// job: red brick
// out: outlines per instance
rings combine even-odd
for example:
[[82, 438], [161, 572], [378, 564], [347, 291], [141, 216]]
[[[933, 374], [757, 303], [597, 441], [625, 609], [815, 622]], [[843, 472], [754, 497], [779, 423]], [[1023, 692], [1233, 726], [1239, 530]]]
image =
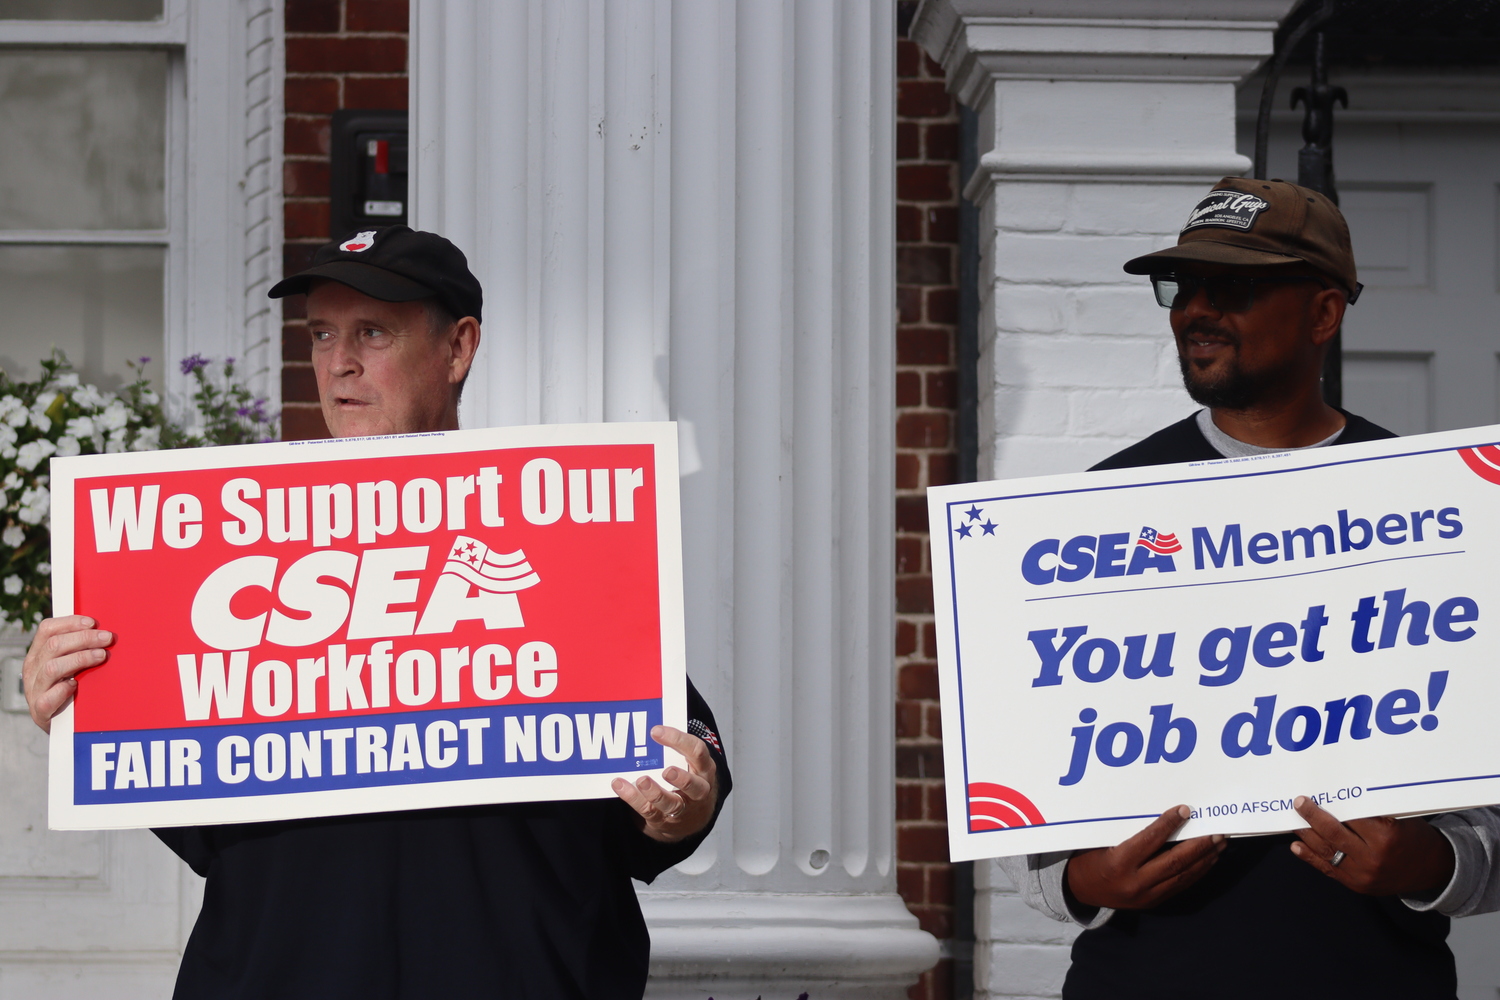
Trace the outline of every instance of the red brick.
[[934, 609], [930, 577], [912, 577], [896, 581], [895, 591], [897, 612], [907, 614], [930, 614]]
[[[911, 738], [918, 738], [922, 735], [923, 707], [920, 702], [905, 701], [896, 703], [896, 735], [898, 739]], [[903, 817], [898, 815], [898, 818], [916, 818], [914, 817]]]
[[[951, 907], [927, 906], [908, 907], [917, 917], [922, 928], [940, 939], [951, 938], [953, 933], [952, 914]], [[943, 839], [946, 845], [946, 833]]]
[[923, 301], [923, 290], [921, 286], [897, 286], [896, 297], [898, 316], [898, 323], [905, 324], [919, 323], [922, 319]]
[[[946, 795], [945, 788], [941, 785], [930, 785], [925, 788], [926, 798], [926, 814], [929, 819], [946, 823], [947, 819], [946, 806]], [[937, 713], [937, 706], [928, 706], [929, 716]], [[940, 732], [934, 735], [940, 738]]]
[[284, 208], [284, 234], [287, 239], [310, 238], [315, 237], [326, 241], [328, 237], [330, 221], [328, 201], [286, 202]]
[[402, 73], [406, 72], [407, 44], [405, 38], [352, 37], [338, 38], [330, 37], [294, 38], [286, 39], [286, 67], [288, 73]]
[[906, 164], [897, 168], [897, 197], [899, 201], [912, 202], [946, 202], [952, 200], [954, 191], [953, 184], [955, 169], [951, 164]]
[[896, 126], [896, 160], [917, 160], [921, 158], [921, 139], [920, 126], [912, 122], [898, 122]]
[[927, 459], [928, 467], [927, 486], [940, 486], [954, 484], [957, 480], [957, 468], [956, 455], [950, 453], [930, 454]]
[[305, 323], [288, 323], [283, 325], [282, 332], [282, 361], [287, 362], [309, 362], [311, 357], [311, 344]]
[[896, 480], [895, 485], [898, 490], [909, 490], [921, 488], [921, 464], [919, 456], [912, 454], [897, 454], [895, 464]]
[[287, 77], [285, 83], [285, 110], [290, 113], [313, 114], [329, 114], [340, 107], [339, 80], [333, 77]]
[[327, 161], [293, 160], [284, 162], [283, 170], [285, 195], [289, 197], [327, 197], [329, 193], [330, 169]]
[[955, 206], [930, 207], [927, 212], [927, 241], [935, 243], [948, 243], [957, 244], [959, 240], [958, 210]]
[[897, 331], [897, 365], [948, 365], [952, 363], [950, 359], [952, 336], [947, 330], [916, 328]]
[[[896, 625], [895, 648], [897, 656], [905, 656], [916, 652], [918, 637], [917, 625], [909, 621], [898, 621]], [[902, 542], [898, 541], [898, 548]], [[901, 540], [905, 541], [916, 541], [914, 540]]]
[[923, 227], [923, 213], [921, 209], [915, 206], [906, 205], [896, 207], [896, 242], [917, 243], [922, 241]]
[[389, 32], [408, 33], [410, 20], [408, 0], [346, 0], [346, 29], [351, 32]]
[[953, 409], [957, 406], [957, 391], [958, 377], [954, 370], [928, 372], [926, 378], [926, 395], [927, 405], [934, 408]]
[[933, 663], [909, 663], [900, 668], [898, 676], [898, 689], [901, 697], [915, 699], [938, 699], [938, 683], [937, 666]]
[[[919, 537], [903, 537], [896, 539], [896, 573], [902, 575], [920, 573], [923, 568], [923, 540]], [[913, 641], [913, 648], [902, 653], [898, 641], [898, 655], [906, 655], [915, 651], [915, 635]]]
[[[927, 902], [926, 893], [926, 867], [915, 865], [897, 865], [897, 888], [903, 899], [909, 904], [922, 904]], [[903, 789], [898, 785], [897, 792], [899, 809], [900, 797]]]
[[289, 156], [311, 156], [328, 157], [330, 152], [331, 121], [327, 118], [295, 118], [289, 117], [285, 120], [284, 153]]
[[929, 902], [942, 905], [952, 905], [954, 901], [952, 870], [951, 866], [941, 865], [930, 865], [925, 867], [927, 887], [927, 897]]
[[352, 77], [345, 80], [344, 107], [352, 109], [407, 110], [409, 89], [407, 76], [364, 78]]
[[955, 288], [942, 288], [929, 288], [926, 293], [926, 320], [931, 323], [957, 325], [959, 317], [959, 290]]
[[951, 421], [950, 414], [943, 412], [907, 412], [898, 417], [896, 429], [896, 442], [899, 448], [940, 448], [948, 446]]
[[930, 56], [924, 53], [923, 60], [923, 68], [924, 74], [930, 77], [941, 79], [945, 78], [945, 71], [941, 64]]
[[287, 402], [298, 402], [315, 403], [319, 402], [316, 378], [310, 365], [290, 364], [282, 366], [282, 399]]
[[[953, 979], [953, 960], [944, 958], [934, 968], [924, 973], [918, 983], [909, 989], [908, 1000], [947, 1000], [960, 994], [954, 992]], [[967, 984], [963, 995], [968, 995], [967, 990], [971, 984]]]
[[936, 657], [937, 644], [936, 629], [935, 624], [929, 622], [922, 625], [922, 647], [924, 655], [932, 657]]
[[958, 123], [945, 122], [929, 124], [923, 127], [925, 160], [944, 160], [959, 161], [961, 154], [961, 135]]
[[286, 0], [285, 25], [287, 33], [337, 33], [340, 29], [339, 0]]
[[919, 373], [911, 371], [899, 371], [896, 377], [896, 406], [901, 407], [907, 407], [920, 406], [922, 401], [922, 380]]
[[283, 440], [300, 440], [330, 438], [320, 407], [305, 405], [284, 405], [281, 416]]
[[896, 256], [898, 284], [950, 286], [954, 284], [952, 262], [953, 248], [946, 246], [897, 246]]
[[949, 861], [946, 828], [937, 826], [918, 826], [906, 825], [897, 830], [898, 850], [898, 857], [907, 861], [921, 861], [944, 862]]
[[896, 527], [898, 531], [911, 532], [918, 532], [925, 535], [929, 531], [927, 507], [925, 497], [919, 496], [905, 496], [896, 498]]
[[917, 43], [904, 39], [897, 41], [896, 54], [896, 73], [899, 78], [914, 78], [919, 76], [923, 54]]
[[942, 80], [904, 80], [898, 83], [897, 118], [920, 118], [943, 117], [953, 113], [953, 103]]
[[[943, 770], [942, 746], [935, 744], [915, 745], [907, 744], [898, 744], [896, 754], [896, 773], [898, 778], [917, 779], [941, 778]], [[921, 861], [934, 859], [919, 857], [911, 857], [904, 853], [897, 854], [899, 859]]]

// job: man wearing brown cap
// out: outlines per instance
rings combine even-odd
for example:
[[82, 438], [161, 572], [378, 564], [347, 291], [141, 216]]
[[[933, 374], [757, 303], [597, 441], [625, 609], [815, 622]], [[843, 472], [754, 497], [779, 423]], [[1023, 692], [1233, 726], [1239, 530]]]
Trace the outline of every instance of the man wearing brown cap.
[[[1116, 847], [1000, 860], [1030, 905], [1053, 917], [1082, 925], [1062, 995], [1069, 1000], [1141, 998], [1392, 997], [1453, 999], [1456, 988], [1453, 958], [1445, 942], [1450, 918], [1500, 908], [1495, 857], [1500, 848], [1500, 810], [1488, 808], [1423, 818], [1373, 818], [1342, 823], [1301, 796], [1294, 804], [1309, 827], [1288, 835], [1237, 838], [1205, 837], [1168, 844], [1190, 813], [1185, 805], [1170, 809], [1143, 831]], [[1225, 178], [1192, 210], [1176, 246], [1128, 261], [1126, 272], [1149, 276], [1159, 304], [1168, 309], [1186, 391], [1204, 408], [1093, 466], [1108, 469], [1236, 457], [1393, 437], [1393, 433], [1325, 402], [1320, 381], [1324, 358], [1345, 314], [1360, 292], [1347, 224], [1335, 205], [1319, 193], [1286, 182]]]
[[[645, 987], [650, 939], [630, 880], [648, 880], [691, 855], [712, 827], [731, 785], [711, 711], [688, 683], [689, 734], [664, 725], [653, 728], [653, 739], [682, 753], [689, 767], [666, 768], [667, 789], [648, 778], [613, 782], [619, 800], [554, 801], [160, 830], [156, 834], [206, 880], [203, 908], [184, 953], [174, 996], [179, 1000], [510, 998], [639, 999]], [[361, 232], [318, 250], [312, 267], [275, 285], [271, 297], [306, 294], [312, 360], [325, 422], [335, 438], [458, 429], [458, 397], [480, 341], [481, 290], [459, 248], [440, 236], [394, 226]], [[131, 622], [102, 622], [78, 615], [43, 621], [25, 662], [24, 677], [31, 715], [44, 730], [74, 696], [78, 671], [107, 665], [115, 629], [129, 631]]]

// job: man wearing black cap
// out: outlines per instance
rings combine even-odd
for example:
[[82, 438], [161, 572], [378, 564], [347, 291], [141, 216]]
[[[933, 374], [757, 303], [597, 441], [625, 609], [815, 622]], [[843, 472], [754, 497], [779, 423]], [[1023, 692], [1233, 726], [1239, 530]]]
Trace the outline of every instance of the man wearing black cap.
[[[651, 736], [683, 754], [689, 769], [667, 768], [667, 790], [648, 778], [613, 783], [618, 799], [531, 803], [164, 830], [156, 834], [207, 880], [203, 907], [183, 957], [174, 997], [182, 1000], [479, 998], [640, 998], [644, 990], [650, 941], [630, 879], [648, 880], [691, 855], [712, 827], [731, 784], [712, 713], [689, 682], [689, 733], [657, 726]], [[313, 266], [273, 287], [271, 298], [305, 293], [313, 360], [324, 418], [335, 438], [457, 429], [459, 394], [480, 340], [481, 290], [460, 250], [439, 236], [395, 226], [362, 232], [318, 250]], [[76, 672], [105, 663], [115, 636], [84, 615], [43, 621], [23, 669], [31, 715], [44, 730], [74, 695]]]
[[[1143, 831], [1116, 847], [1000, 860], [1030, 905], [1053, 917], [1081, 924], [1063, 994], [1069, 1000], [1136, 998], [1392, 997], [1453, 999], [1456, 988], [1453, 958], [1445, 942], [1450, 917], [1500, 909], [1500, 887], [1491, 861], [1500, 845], [1500, 809], [1478, 809], [1426, 818], [1374, 818], [1341, 823], [1303, 796], [1294, 805], [1309, 827], [1291, 835], [1237, 838], [1203, 837], [1168, 845], [1189, 814], [1187, 806], [1172, 807]], [[1149, 276], [1159, 304], [1168, 309], [1185, 387], [1203, 409], [1093, 466], [1108, 469], [1236, 457], [1393, 437], [1391, 432], [1325, 402], [1320, 384], [1324, 355], [1360, 290], [1348, 230], [1339, 209], [1319, 193], [1286, 182], [1225, 178], [1193, 209], [1176, 246], [1127, 261], [1126, 272]]]

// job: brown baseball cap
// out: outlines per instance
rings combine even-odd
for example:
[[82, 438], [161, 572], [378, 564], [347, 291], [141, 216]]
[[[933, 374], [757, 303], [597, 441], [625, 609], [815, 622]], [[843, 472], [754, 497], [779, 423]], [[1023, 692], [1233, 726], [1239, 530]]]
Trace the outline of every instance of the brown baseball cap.
[[1211, 263], [1238, 266], [1310, 265], [1344, 287], [1352, 303], [1360, 291], [1348, 226], [1339, 208], [1322, 193], [1283, 181], [1225, 177], [1194, 208], [1179, 236], [1178, 245], [1129, 260], [1123, 269], [1130, 274], [1160, 274], [1180, 263]]

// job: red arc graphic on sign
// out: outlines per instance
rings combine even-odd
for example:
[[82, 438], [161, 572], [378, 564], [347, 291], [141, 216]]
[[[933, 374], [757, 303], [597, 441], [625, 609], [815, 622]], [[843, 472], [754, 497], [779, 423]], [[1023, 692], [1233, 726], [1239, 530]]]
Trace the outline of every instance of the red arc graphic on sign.
[[1459, 449], [1458, 454], [1474, 473], [1489, 482], [1500, 485], [1500, 446], [1492, 444], [1482, 446]]
[[1036, 806], [1023, 794], [1009, 787], [995, 783], [973, 782], [968, 785], [969, 801], [969, 832], [979, 832], [1046, 824], [1045, 819]]

